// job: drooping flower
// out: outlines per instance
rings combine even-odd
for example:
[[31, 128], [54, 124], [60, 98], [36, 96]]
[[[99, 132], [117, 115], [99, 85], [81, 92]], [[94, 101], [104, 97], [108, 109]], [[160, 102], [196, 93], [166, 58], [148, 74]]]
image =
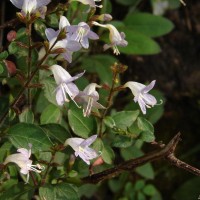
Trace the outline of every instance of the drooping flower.
[[21, 12], [25, 17], [28, 14], [36, 14], [34, 13], [38, 12], [40, 13], [40, 17], [44, 18], [44, 16], [46, 12], [47, 8], [46, 10], [46, 5], [50, 3], [51, 0], [10, 0], [13, 5], [22, 10]]
[[8, 155], [3, 164], [6, 165], [11, 162], [17, 164], [20, 168], [20, 173], [28, 176], [27, 177], [26, 184], [29, 180], [29, 172], [32, 171], [39, 173], [43, 170], [44, 167], [42, 167], [38, 164], [36, 165], [32, 165], [32, 160], [30, 160], [31, 153], [31, 149], [20, 148], [16, 151], [19, 152], [19, 153]]
[[[65, 52], [61, 53], [62, 57], [68, 61], [70, 64], [72, 61], [72, 56], [73, 52], [77, 51], [81, 49], [81, 44], [80, 46], [79, 42], [75, 41], [72, 40], [67, 37], [67, 28], [70, 27], [70, 23], [69, 22], [65, 16], [61, 16], [59, 24], [59, 30], [55, 31], [55, 30], [51, 28], [47, 28], [45, 31], [45, 33], [49, 42], [49, 48], [51, 48], [53, 44], [55, 46], [51, 49], [53, 50], [58, 49], [60, 48], [65, 50]], [[65, 35], [66, 34], [65, 38], [56, 42], [57, 39], [58, 41], [59, 34], [62, 32], [60, 31], [64, 31]]]
[[83, 47], [87, 49], [89, 47], [89, 43], [88, 39], [96, 40], [100, 38], [99, 37], [97, 34], [90, 30], [90, 28], [88, 24], [84, 22], [81, 22], [77, 25], [73, 25], [67, 28], [69, 29], [67, 29], [68, 33], [69, 39], [72, 40], [79, 42], [80, 42], [80, 43]]
[[96, 5], [95, 2], [101, 2], [101, 0], [70, 0], [70, 2], [76, 1], [80, 2], [85, 5], [89, 5], [89, 6], [94, 8], [97, 7], [101, 8], [104, 6], [100, 5]]
[[85, 72], [78, 74], [72, 77], [67, 71], [60, 66], [58, 65], [54, 65], [50, 67], [50, 68], [54, 76], [56, 83], [58, 86], [56, 89], [56, 100], [58, 104], [58, 105], [62, 106], [64, 103], [65, 102], [69, 102], [69, 100], [67, 97], [67, 93], [70, 97], [74, 102], [76, 105], [74, 98], [78, 95], [79, 91], [78, 87], [73, 83], [73, 81], [81, 77]]
[[86, 139], [80, 138], [70, 138], [65, 141], [64, 146], [70, 145], [74, 150], [75, 152], [75, 156], [78, 157], [78, 156], [85, 162], [89, 165], [90, 165], [90, 160], [91, 160], [99, 156], [99, 154], [93, 149], [89, 147], [96, 139], [97, 137], [97, 135], [94, 135]]
[[105, 107], [101, 105], [101, 104], [97, 102], [99, 99], [99, 95], [97, 91], [96, 92], [96, 87], [102, 87], [94, 83], [92, 83], [88, 85], [84, 90], [79, 92], [79, 93], [76, 97], [77, 101], [83, 104], [83, 113], [84, 117], [86, 117], [90, 116], [90, 114], [93, 108], [100, 109], [105, 109]]
[[133, 82], [131, 81], [126, 83], [123, 87], [129, 87], [132, 92], [134, 96], [134, 101], [139, 103], [139, 105], [144, 115], [145, 113], [146, 115], [146, 107], [149, 108], [154, 106], [157, 102], [156, 98], [152, 95], [147, 93], [154, 87], [156, 81], [154, 80], [148, 85], [147, 86], [137, 82]]
[[110, 32], [109, 37], [111, 43], [109, 44], [105, 44], [104, 46], [104, 50], [106, 50], [110, 48], [114, 48], [113, 49], [114, 54], [119, 55], [120, 53], [117, 47], [117, 46], [121, 46], [123, 47], [127, 46], [128, 42], [125, 39], [125, 33], [123, 32], [119, 33], [119, 32], [112, 24], [108, 24], [104, 25], [105, 24], [99, 24], [99, 23], [94, 21], [94, 22], [91, 23], [94, 25], [95, 25], [109, 29]]

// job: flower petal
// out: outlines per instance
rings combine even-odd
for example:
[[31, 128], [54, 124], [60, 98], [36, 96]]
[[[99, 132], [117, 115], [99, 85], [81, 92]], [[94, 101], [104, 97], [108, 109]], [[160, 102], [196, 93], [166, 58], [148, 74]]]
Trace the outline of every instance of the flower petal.
[[13, 5], [20, 9], [22, 9], [23, 4], [24, 0], [10, 0]]
[[144, 100], [146, 104], [153, 106], [154, 106], [157, 102], [156, 98], [152, 95], [150, 94], [143, 94], [143, 100]]
[[58, 89], [57, 87], [56, 94], [56, 101], [59, 106], [62, 106], [64, 104], [65, 100], [65, 98], [61, 87], [59, 87]]
[[143, 114], [146, 114], [146, 105], [142, 98], [140, 98], [139, 97], [138, 102]]
[[70, 138], [65, 141], [64, 146], [70, 145], [76, 152], [78, 150], [78, 146], [84, 141], [84, 139], [76, 137], [72, 138]]
[[97, 135], [93, 135], [91, 136], [85, 140], [79, 145], [83, 148], [85, 148], [83, 147], [89, 146], [97, 139]]
[[59, 26], [59, 30], [60, 30], [68, 26], [70, 26], [70, 24], [68, 20], [65, 16], [61, 16], [60, 19]]
[[47, 28], [46, 30], [45, 28], [45, 34], [48, 40], [49, 41], [50, 41], [55, 38], [57, 38], [57, 37], [59, 33], [59, 31], [55, 31], [55, 30], [51, 28]]
[[45, 6], [51, 2], [51, 0], [37, 0], [37, 8], [44, 6]]
[[154, 86], [156, 82], [156, 80], [154, 80], [141, 91], [145, 93], [146, 93], [150, 91]]

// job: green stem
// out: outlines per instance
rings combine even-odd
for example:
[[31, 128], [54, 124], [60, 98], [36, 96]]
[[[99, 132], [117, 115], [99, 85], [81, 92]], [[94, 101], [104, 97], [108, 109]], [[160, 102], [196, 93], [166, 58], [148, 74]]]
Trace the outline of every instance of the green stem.
[[108, 111], [108, 110], [112, 104], [112, 100], [115, 90], [114, 91], [116, 78], [118, 73], [116, 72], [114, 72], [113, 76], [112, 85], [110, 89], [110, 90], [107, 101], [106, 108], [107, 109], [103, 110], [103, 113], [100, 120], [99, 136], [101, 139], [103, 135], [102, 129], [103, 127], [103, 121]]
[[48, 163], [46, 171], [42, 178], [41, 182], [41, 186], [43, 186], [45, 184], [47, 176], [51, 166], [51, 164], [55, 157], [55, 153], [56, 153], [55, 151], [52, 155], [50, 162]]

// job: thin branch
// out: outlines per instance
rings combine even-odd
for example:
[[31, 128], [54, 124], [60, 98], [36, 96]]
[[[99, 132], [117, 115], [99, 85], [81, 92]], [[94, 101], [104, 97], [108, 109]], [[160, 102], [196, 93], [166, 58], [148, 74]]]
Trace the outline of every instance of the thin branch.
[[194, 167], [193, 167], [186, 163], [176, 158], [174, 155], [175, 150], [177, 145], [180, 140], [180, 133], [178, 133], [167, 145], [163, 145], [159, 147], [159, 150], [154, 151], [141, 157], [134, 159], [129, 160], [122, 163], [112, 168], [106, 170], [102, 172], [94, 174], [93, 175], [82, 178], [83, 183], [97, 183], [107, 179], [112, 178], [118, 175], [124, 171], [129, 171], [134, 169], [139, 166], [143, 165], [148, 162], [150, 162], [164, 158], [172, 164], [179, 168], [183, 168], [185, 170], [198, 176], [200, 176], [200, 170]]

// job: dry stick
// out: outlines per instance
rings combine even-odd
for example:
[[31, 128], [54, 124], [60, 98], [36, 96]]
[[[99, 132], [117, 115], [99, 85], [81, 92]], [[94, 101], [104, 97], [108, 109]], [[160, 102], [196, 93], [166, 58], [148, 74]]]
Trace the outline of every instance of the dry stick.
[[97, 183], [107, 179], [112, 178], [118, 175], [124, 171], [129, 171], [134, 169], [139, 166], [143, 165], [148, 162], [150, 162], [164, 158], [172, 164], [179, 168], [183, 168], [185, 170], [198, 176], [200, 176], [200, 170], [194, 167], [193, 167], [186, 163], [176, 158], [174, 155], [175, 150], [177, 145], [180, 140], [180, 133], [178, 133], [166, 146], [162, 147], [160, 147], [160, 149], [150, 153], [138, 158], [129, 160], [122, 163], [112, 168], [106, 170], [102, 172], [94, 174], [93, 175], [82, 178], [83, 183]]

